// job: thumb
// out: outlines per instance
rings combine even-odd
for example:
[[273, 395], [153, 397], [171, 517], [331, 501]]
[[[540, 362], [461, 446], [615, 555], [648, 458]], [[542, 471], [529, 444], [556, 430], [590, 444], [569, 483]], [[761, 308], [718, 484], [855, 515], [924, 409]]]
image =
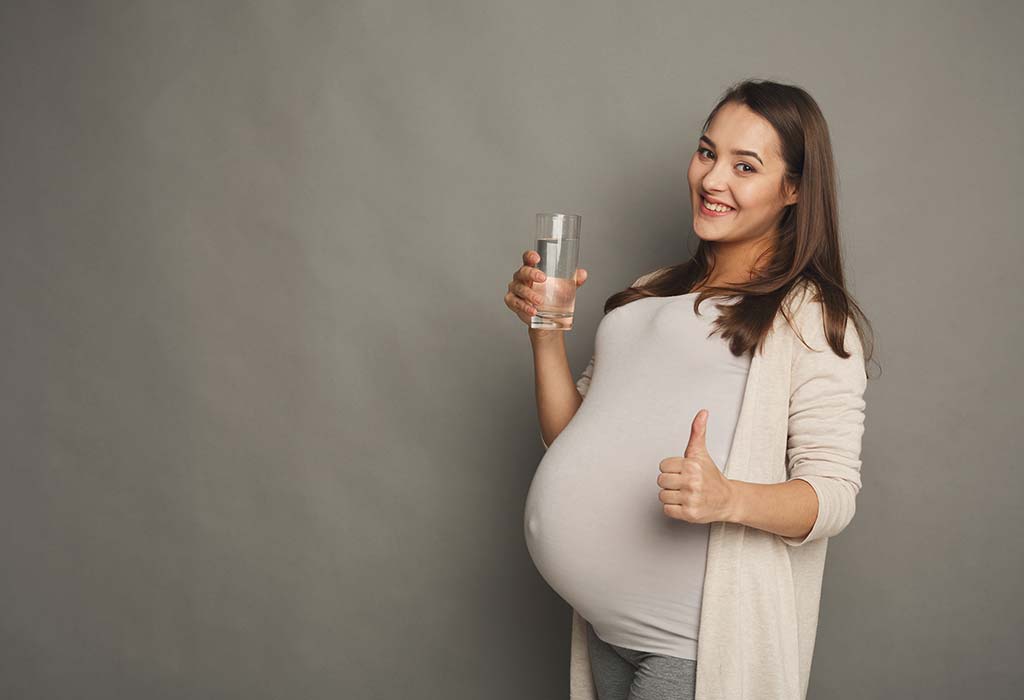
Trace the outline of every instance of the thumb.
[[709, 412], [707, 409], [701, 409], [695, 417], [692, 424], [690, 437], [684, 453], [684, 457], [695, 457], [708, 455], [706, 444], [706, 440], [707, 424]]

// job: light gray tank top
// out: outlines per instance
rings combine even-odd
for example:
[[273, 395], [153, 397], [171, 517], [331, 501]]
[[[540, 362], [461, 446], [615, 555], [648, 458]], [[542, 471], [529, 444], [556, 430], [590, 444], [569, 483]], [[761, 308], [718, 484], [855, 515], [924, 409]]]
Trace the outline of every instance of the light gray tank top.
[[749, 371], [750, 356], [734, 357], [718, 332], [708, 338], [719, 304], [736, 302], [718, 297], [703, 300], [698, 317], [692, 309], [696, 294], [642, 298], [606, 313], [596, 331], [593, 377], [579, 411], [550, 446], [537, 469], [526, 500], [524, 525], [527, 547], [540, 574], [557, 593], [591, 623], [601, 640], [631, 649], [690, 659], [696, 656], [709, 526], [670, 518], [663, 512], [657, 481], [661, 459], [684, 454], [694, 417], [701, 408], [708, 408], [707, 447], [719, 470], [727, 461]]

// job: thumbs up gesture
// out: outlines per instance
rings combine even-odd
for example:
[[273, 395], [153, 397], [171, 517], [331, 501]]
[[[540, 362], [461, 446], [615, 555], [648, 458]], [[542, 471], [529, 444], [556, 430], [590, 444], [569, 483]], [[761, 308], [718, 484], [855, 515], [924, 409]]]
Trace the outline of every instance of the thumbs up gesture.
[[702, 408], [693, 419], [689, 441], [682, 457], [668, 457], [659, 463], [661, 473], [657, 476], [657, 482], [660, 488], [659, 499], [663, 504], [663, 510], [669, 517], [693, 523], [706, 523], [729, 520], [735, 497], [733, 483], [723, 475], [711, 458], [706, 446], [707, 425], [709, 412]]

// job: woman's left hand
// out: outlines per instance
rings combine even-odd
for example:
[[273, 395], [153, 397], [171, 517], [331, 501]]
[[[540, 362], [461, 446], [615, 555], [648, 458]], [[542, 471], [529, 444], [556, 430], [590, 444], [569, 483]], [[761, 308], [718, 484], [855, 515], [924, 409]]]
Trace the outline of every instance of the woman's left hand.
[[659, 499], [663, 504], [663, 510], [669, 517], [693, 523], [706, 523], [731, 520], [735, 500], [735, 490], [731, 481], [724, 476], [712, 459], [706, 448], [706, 432], [709, 411], [701, 409], [693, 420], [690, 438], [682, 457], [668, 457], [659, 463], [661, 473], [656, 480], [660, 488]]

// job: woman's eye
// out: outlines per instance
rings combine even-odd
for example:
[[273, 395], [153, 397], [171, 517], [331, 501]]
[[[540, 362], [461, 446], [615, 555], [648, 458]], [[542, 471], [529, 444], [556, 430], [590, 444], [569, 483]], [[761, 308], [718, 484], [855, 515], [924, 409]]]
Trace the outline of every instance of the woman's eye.
[[[708, 155], [704, 157], [711, 157], [713, 156], [712, 152], [708, 149], [703, 147], [699, 147], [696, 152], [701, 155], [706, 154]], [[756, 171], [753, 167], [746, 163], [740, 163], [736, 164], [747, 169], [740, 171], [746, 173], [751, 173]]]

